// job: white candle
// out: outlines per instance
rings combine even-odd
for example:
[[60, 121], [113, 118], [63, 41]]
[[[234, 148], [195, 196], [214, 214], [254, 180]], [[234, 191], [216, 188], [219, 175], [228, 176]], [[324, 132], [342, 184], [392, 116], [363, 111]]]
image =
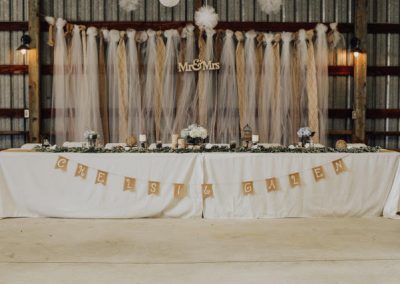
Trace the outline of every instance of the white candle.
[[146, 142], [147, 140], [147, 138], [145, 134], [140, 134], [139, 137], [139, 141], [142, 142]]
[[178, 148], [180, 149], [184, 149], [186, 147], [186, 143], [185, 139], [181, 138], [182, 139], [178, 139]]
[[172, 143], [173, 144], [177, 144], [179, 136], [178, 134], [173, 134], [171, 135], [172, 139], [171, 137]]
[[254, 143], [258, 143], [259, 141], [259, 135], [252, 135], [252, 142]]

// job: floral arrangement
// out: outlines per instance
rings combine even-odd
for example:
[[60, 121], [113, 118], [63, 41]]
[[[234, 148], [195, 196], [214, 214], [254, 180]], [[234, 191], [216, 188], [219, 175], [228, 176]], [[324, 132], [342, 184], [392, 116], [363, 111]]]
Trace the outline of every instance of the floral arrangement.
[[206, 139], [208, 135], [208, 133], [206, 129], [196, 124], [193, 124], [186, 128], [181, 131], [181, 137], [185, 139], [191, 138], [194, 139]]
[[97, 139], [98, 137], [98, 133], [92, 130], [86, 130], [84, 133], [84, 138], [87, 139]]
[[242, 147], [233, 149], [228, 146], [223, 147], [215, 146], [208, 148], [191, 148], [175, 149], [168, 147], [164, 147], [159, 149], [135, 148], [126, 149], [125, 147], [115, 147], [112, 149], [107, 149], [102, 147], [90, 148], [81, 147], [79, 148], [54, 147], [54, 148], [38, 146], [33, 150], [37, 152], [56, 153], [62, 153], [66, 152], [75, 153], [204, 153], [219, 153], [223, 152], [244, 153], [262, 153], [266, 154], [271, 153], [302, 153], [306, 154], [321, 153], [349, 153], [353, 154], [362, 153], [375, 153], [383, 150], [379, 147], [371, 147], [347, 149], [323, 148], [316, 148], [312, 147], [308, 148], [294, 147], [275, 147], [267, 148], [260, 146], [257, 148], [250, 148]]
[[311, 137], [316, 133], [312, 131], [311, 128], [307, 127], [302, 127], [304, 128], [300, 128], [297, 133], [298, 137], [301, 138], [307, 137]]

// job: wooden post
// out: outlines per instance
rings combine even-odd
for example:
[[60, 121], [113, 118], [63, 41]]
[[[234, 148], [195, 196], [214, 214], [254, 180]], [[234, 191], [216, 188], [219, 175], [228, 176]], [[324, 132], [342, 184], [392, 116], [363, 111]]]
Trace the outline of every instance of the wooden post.
[[201, 0], [195, 0], [194, 5], [194, 7], [195, 11], [201, 7], [202, 6], [202, 2], [204, 1]]
[[40, 0], [29, 0], [29, 34], [31, 38], [30, 49], [28, 53], [29, 67], [29, 108], [30, 112], [29, 127], [29, 141], [32, 143], [40, 143], [40, 122], [41, 124], [40, 108], [41, 104], [40, 103], [40, 18], [39, 14], [40, 10]]
[[366, 142], [365, 131], [367, 94], [367, 90], [366, 86], [367, 82], [367, 51], [366, 47], [367, 37], [367, 18], [368, 14], [367, 5], [367, 0], [354, 0], [355, 8], [355, 25], [354, 36], [360, 40], [361, 44], [360, 46], [363, 52], [359, 53], [358, 57], [354, 57], [354, 85], [353, 112], [354, 126], [352, 138], [353, 142]]

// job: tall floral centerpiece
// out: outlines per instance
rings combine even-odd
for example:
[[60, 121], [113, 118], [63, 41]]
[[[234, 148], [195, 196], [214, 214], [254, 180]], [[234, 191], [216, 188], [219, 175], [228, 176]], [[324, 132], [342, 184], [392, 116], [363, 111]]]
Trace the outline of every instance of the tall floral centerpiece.
[[88, 130], [84, 132], [84, 138], [87, 140], [89, 148], [95, 148], [96, 145], [96, 141], [98, 137], [98, 133], [92, 130]]
[[189, 145], [199, 145], [203, 143], [204, 143], [208, 136], [208, 133], [206, 129], [196, 124], [191, 124], [188, 128], [182, 129], [181, 133], [181, 137], [184, 138]]
[[305, 147], [307, 143], [308, 144], [310, 145], [312, 141], [311, 140], [315, 133], [311, 128], [307, 127], [303, 127], [298, 130], [297, 134], [300, 140], [302, 148], [303, 147]]

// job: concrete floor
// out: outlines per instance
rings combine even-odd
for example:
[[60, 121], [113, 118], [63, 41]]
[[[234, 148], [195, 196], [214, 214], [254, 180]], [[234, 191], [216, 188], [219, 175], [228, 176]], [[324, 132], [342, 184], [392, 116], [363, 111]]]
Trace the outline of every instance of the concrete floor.
[[186, 283], [381, 283], [400, 283], [400, 221], [379, 218], [365, 219], [351, 219], [335, 218], [314, 219], [239, 220], [173, 220], [169, 219], [119, 220], [16, 219], [0, 219], [0, 284], [94, 283], [98, 284], [141, 283]]

